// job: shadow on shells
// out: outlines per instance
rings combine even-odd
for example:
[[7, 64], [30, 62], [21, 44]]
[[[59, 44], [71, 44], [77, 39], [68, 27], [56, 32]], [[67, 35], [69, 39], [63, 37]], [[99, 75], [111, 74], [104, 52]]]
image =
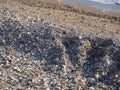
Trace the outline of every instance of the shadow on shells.
[[[76, 68], [76, 70], [79, 69], [83, 70], [82, 71], [82, 76], [85, 78], [95, 78], [95, 83], [91, 82], [88, 84], [87, 85], [89, 86], [96, 85], [97, 82], [103, 83], [107, 85], [115, 87], [116, 90], [119, 88], [120, 84], [119, 79], [120, 81], [120, 47], [115, 45], [111, 39], [93, 38], [88, 38], [90, 37], [84, 38], [82, 39], [75, 35], [70, 36], [65, 35], [67, 36], [62, 37], [62, 46], [57, 44], [55, 39], [59, 39], [51, 32], [56, 30], [56, 28], [51, 27], [46, 25], [46, 27], [44, 24], [40, 23], [35, 27], [37, 28], [25, 27], [17, 21], [14, 21], [10, 19], [6, 20], [1, 20], [1, 21], [3, 25], [0, 29], [0, 47], [4, 47], [7, 51], [7, 48], [11, 47], [16, 51], [20, 53], [27, 54], [29, 54], [33, 60], [45, 60], [45, 65], [51, 65], [55, 66], [58, 65], [60, 66], [65, 64], [64, 58], [63, 57], [64, 53], [66, 53], [67, 53], [69, 57], [69, 61], [71, 62], [72, 66]], [[3, 63], [4, 60], [0, 62]], [[65, 52], [64, 47], [66, 50], [66, 52]]]
[[[68, 53], [69, 59], [72, 65], [77, 69], [82, 69], [82, 76], [88, 80], [88, 84], [86, 84], [90, 87], [91, 86], [97, 85], [97, 83], [103, 83], [109, 86], [111, 86], [115, 88], [113, 89], [118, 89], [120, 85], [120, 81], [119, 83], [120, 77], [119, 79], [120, 72], [119, 67], [120, 69], [120, 47], [115, 45], [112, 40], [112, 39], [107, 38], [105, 39], [96, 37], [94, 38], [85, 37], [81, 39], [77, 36], [73, 35], [75, 36], [67, 36], [63, 38], [63, 44], [65, 45], [67, 53]], [[89, 81], [90, 78], [93, 78], [93, 82]], [[82, 57], [86, 57], [84, 59], [84, 64], [82, 59]], [[101, 88], [103, 87], [101, 86], [100, 86]], [[86, 54], [83, 54], [84, 53]]]
[[1, 28], [0, 29], [0, 46], [5, 46], [3, 47], [7, 48], [11, 47], [14, 48], [17, 52], [25, 54], [30, 54], [31, 58], [35, 60], [45, 60], [46, 64], [49, 65], [61, 65], [63, 62], [62, 57], [62, 53], [63, 51], [60, 45], [56, 45], [55, 42], [55, 37], [56, 36], [52, 35], [52, 30], [56, 29], [55, 28], [48, 26], [42, 25], [42, 23], [39, 23], [38, 28], [36, 25], [36, 28], [26, 27], [25, 27], [17, 21], [14, 21], [10, 19], [3, 19], [5, 20], [1, 20], [2, 24], [3, 24]]
[[[110, 86], [114, 87], [115, 90], [119, 89], [120, 84], [119, 80], [120, 80], [119, 76], [120, 74], [120, 69], [119, 71], [120, 65], [120, 47], [115, 45], [112, 40], [113, 39], [106, 39], [98, 38], [94, 38], [96, 39], [91, 39], [89, 40], [91, 44], [91, 48], [88, 52], [87, 50], [87, 56], [86, 61], [83, 65], [83, 77], [90, 78], [94, 78], [95, 80], [95, 82], [98, 82], [108, 84], [106, 85]], [[96, 83], [88, 83], [90, 84], [87, 84], [91, 86], [95, 84]], [[117, 76], [119, 77], [116, 77]]]

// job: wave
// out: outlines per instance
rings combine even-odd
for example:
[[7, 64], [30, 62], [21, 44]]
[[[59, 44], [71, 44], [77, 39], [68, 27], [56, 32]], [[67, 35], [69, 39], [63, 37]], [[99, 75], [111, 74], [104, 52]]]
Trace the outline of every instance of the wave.
[[106, 4], [116, 4], [120, 5], [120, 0], [87, 0], [89, 1], [101, 3]]

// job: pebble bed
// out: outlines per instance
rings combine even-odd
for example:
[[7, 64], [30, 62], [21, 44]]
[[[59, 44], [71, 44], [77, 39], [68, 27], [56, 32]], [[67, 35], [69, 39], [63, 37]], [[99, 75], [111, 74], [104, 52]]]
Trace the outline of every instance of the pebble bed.
[[[120, 42], [115, 43], [113, 38], [105, 38], [83, 35], [85, 34], [76, 34], [75, 30], [71, 27], [72, 31], [67, 28], [60, 28], [54, 27], [40, 20], [32, 22], [34, 17], [25, 22], [21, 22], [21, 20], [16, 20], [12, 17], [6, 16], [3, 15], [0, 19], [0, 89], [3, 90], [119, 90], [120, 88], [120, 46], [118, 45]], [[16, 14], [17, 19], [19, 18]]]

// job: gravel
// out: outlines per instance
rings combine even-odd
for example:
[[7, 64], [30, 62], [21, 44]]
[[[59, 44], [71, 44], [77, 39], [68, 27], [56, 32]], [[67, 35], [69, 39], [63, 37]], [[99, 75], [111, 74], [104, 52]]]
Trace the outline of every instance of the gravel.
[[43, 21], [38, 20], [34, 22], [34, 25], [31, 25], [33, 17], [25, 22], [21, 22], [21, 20], [15, 20], [13, 17], [9, 18], [6, 16], [0, 18], [0, 60], [0, 89], [3, 90], [5, 89], [10, 90], [119, 90], [120, 88], [120, 46], [118, 45], [120, 42], [115, 43], [113, 38], [104, 38], [85, 35], [77, 32], [71, 27], [72, 31], [66, 28], [62, 28], [54, 27]]

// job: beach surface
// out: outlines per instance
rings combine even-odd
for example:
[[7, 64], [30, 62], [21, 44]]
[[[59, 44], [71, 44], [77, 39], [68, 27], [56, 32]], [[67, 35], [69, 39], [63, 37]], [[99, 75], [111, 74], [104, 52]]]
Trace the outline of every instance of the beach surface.
[[73, 5], [57, 1], [58, 0], [0, 0], [0, 90], [119, 90], [120, 88], [120, 69], [119, 71], [120, 65], [120, 13], [106, 12], [94, 8], [90, 8], [86, 6], [78, 5]]

